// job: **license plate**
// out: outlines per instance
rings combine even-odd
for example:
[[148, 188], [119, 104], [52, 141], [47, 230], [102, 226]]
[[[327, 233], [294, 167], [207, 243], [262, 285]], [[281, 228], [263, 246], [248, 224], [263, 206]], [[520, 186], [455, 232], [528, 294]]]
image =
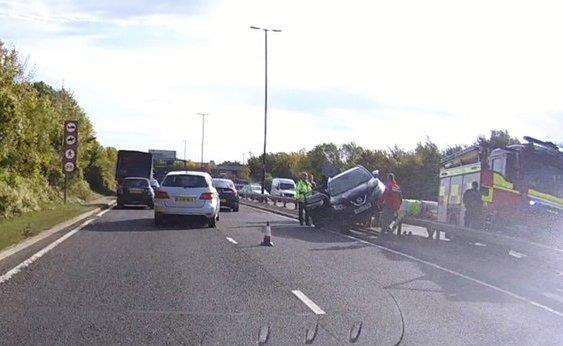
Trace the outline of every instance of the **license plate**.
[[134, 194], [140, 194], [144, 192], [144, 190], [143, 189], [135, 188], [130, 188], [129, 191], [129, 193]]
[[194, 202], [195, 198], [193, 197], [175, 197], [175, 201], [177, 202], [186, 203], [190, 203]]
[[356, 214], [358, 214], [367, 210], [371, 208], [372, 206], [372, 204], [368, 202], [364, 205], [360, 207], [355, 209], [354, 212]]
[[225, 199], [220, 199], [221, 204], [222, 203], [226, 203], [228, 201]]

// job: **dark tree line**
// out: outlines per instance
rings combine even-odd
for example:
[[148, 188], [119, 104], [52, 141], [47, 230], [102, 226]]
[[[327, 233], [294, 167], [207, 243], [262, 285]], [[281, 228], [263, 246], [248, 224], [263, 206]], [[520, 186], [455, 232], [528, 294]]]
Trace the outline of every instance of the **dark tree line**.
[[[383, 177], [390, 172], [395, 172], [406, 198], [433, 200], [437, 199], [441, 161], [445, 156], [460, 151], [469, 146], [479, 144], [492, 148], [518, 143], [518, 140], [510, 136], [506, 130], [492, 130], [489, 137], [479, 136], [471, 145], [460, 145], [442, 149], [429, 140], [420, 143], [412, 150], [404, 150], [398, 146], [394, 146], [388, 149], [371, 149], [362, 147], [352, 142], [340, 145], [329, 143], [320, 144], [309, 151], [269, 153], [266, 157], [267, 186], [273, 177], [296, 178], [299, 172], [306, 171], [312, 173], [317, 180], [324, 174], [331, 175], [361, 164], [369, 170], [378, 170]], [[248, 162], [251, 179], [255, 181], [260, 181], [262, 172], [262, 156], [250, 158]]]

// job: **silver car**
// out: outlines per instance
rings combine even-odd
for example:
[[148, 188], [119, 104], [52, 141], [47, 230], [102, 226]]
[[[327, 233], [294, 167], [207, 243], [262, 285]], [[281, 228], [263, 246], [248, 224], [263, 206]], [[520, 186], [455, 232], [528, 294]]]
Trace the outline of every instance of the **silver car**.
[[218, 219], [220, 206], [218, 193], [212, 185], [212, 178], [208, 173], [191, 171], [175, 171], [167, 174], [163, 180], [161, 186], [155, 190], [154, 219], [156, 225], [161, 225], [167, 215], [201, 216], [207, 219], [209, 227], [215, 227]]

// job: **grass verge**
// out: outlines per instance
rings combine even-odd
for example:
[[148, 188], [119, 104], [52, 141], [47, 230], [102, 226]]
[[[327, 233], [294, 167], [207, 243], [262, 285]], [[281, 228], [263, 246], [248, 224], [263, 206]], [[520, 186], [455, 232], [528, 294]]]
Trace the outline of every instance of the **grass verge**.
[[93, 206], [89, 206], [78, 204], [70, 203], [65, 205], [56, 205], [44, 210], [25, 213], [9, 219], [0, 220], [0, 251], [14, 244], [20, 243], [22, 241], [54, 226], [59, 223], [63, 222], [94, 208]]

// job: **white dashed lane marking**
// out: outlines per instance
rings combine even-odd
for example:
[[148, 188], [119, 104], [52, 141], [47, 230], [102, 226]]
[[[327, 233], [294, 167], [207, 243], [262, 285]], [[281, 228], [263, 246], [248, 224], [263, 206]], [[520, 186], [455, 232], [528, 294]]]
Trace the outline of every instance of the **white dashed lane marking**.
[[234, 244], [238, 244], [234, 239], [230, 237], [226, 237], [226, 239], [230, 242]]
[[316, 314], [318, 315], [322, 315], [326, 314], [324, 310], [323, 310], [314, 302], [309, 298], [302, 292], [299, 290], [292, 290], [292, 293], [298, 298], [306, 305]]
[[516, 258], [521, 258], [526, 257], [526, 255], [512, 250], [509, 250], [509, 255]]

